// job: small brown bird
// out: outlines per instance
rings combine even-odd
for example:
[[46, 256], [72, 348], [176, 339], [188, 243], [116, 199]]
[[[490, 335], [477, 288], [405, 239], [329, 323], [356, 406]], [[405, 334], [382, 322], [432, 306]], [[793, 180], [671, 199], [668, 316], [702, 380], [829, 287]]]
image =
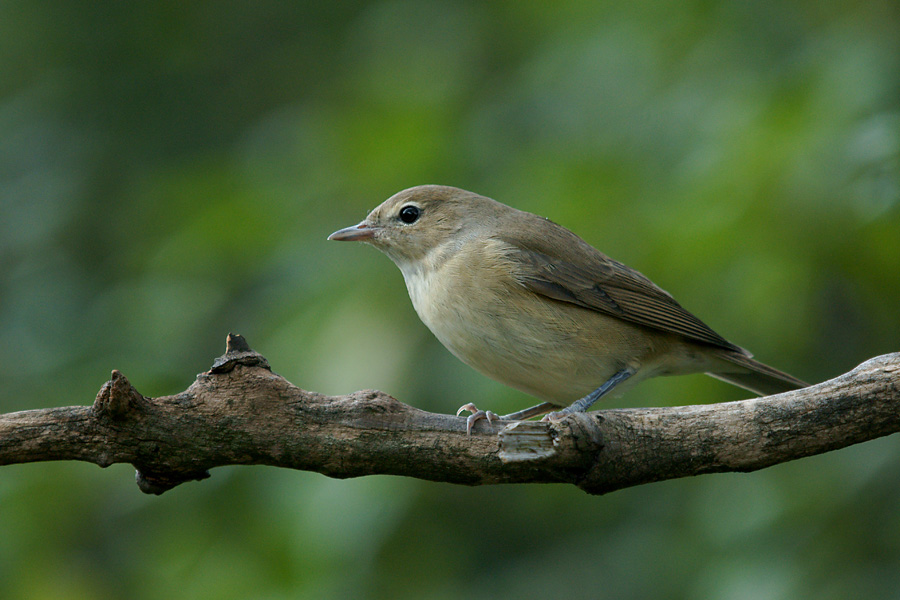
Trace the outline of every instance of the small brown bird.
[[[471, 367], [501, 382], [545, 401], [540, 405], [500, 418], [521, 419], [568, 407], [550, 417], [586, 409], [616, 386], [619, 391], [648, 377], [703, 372], [761, 395], [798, 389], [809, 384], [752, 359], [749, 352], [725, 340], [640, 273], [604, 255], [570, 231], [542, 217], [515, 209], [467, 190], [427, 184], [401, 191], [374, 209], [360, 224], [334, 232], [328, 239], [367, 242], [385, 253], [402, 271], [413, 306], [423, 322], [451, 352]], [[468, 431], [477, 419], [495, 417], [467, 403], [458, 413], [469, 409]]]

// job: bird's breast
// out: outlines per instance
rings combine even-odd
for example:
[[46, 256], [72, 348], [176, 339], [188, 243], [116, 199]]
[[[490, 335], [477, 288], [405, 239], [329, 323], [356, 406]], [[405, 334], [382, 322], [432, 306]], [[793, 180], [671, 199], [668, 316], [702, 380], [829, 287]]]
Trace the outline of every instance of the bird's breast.
[[508, 261], [498, 244], [485, 243], [456, 249], [436, 249], [414, 266], [401, 267], [411, 300], [418, 315], [443, 343], [453, 350], [490, 343], [490, 336], [476, 335], [486, 324], [490, 330], [496, 327], [510, 299], [512, 286], [516, 285]]

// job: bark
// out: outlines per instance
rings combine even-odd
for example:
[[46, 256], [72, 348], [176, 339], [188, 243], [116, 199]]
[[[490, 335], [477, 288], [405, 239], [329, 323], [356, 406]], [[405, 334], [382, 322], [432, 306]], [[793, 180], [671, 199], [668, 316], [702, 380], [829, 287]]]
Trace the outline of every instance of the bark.
[[213, 466], [262, 464], [313, 471], [340, 478], [377, 474], [393, 474], [468, 485], [500, 483], [571, 483], [593, 495], [644, 483], [711, 472], [748, 471], [874, 439], [900, 430], [900, 352], [871, 359], [847, 374], [806, 389], [743, 401], [679, 407], [604, 410], [569, 416], [557, 422], [478, 422], [469, 437], [464, 418], [426, 412], [402, 403], [380, 391], [366, 390], [343, 396], [329, 396], [302, 390], [271, 371], [266, 359], [250, 349], [241, 336], [229, 335], [226, 354], [182, 393], [158, 398], [143, 397], [118, 370], [101, 388], [93, 405], [23, 411], [0, 415], [0, 465], [53, 460], [83, 460], [103, 466], [128, 462], [137, 468], [137, 482], [142, 492], [159, 494], [187, 481], [205, 479]]

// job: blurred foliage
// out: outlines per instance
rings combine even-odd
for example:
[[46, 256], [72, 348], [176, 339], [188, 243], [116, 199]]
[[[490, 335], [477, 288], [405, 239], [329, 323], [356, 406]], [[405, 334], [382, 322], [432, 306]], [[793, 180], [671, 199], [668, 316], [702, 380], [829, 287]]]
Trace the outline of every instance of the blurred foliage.
[[[402, 188], [423, 183], [456, 184], [551, 218], [654, 279], [724, 336], [755, 351], [759, 359], [813, 382], [834, 376], [873, 356], [898, 350], [900, 279], [900, 7], [893, 1], [604, 3], [564, 0], [552, 3], [392, 0], [380, 2], [0, 2], [0, 361], [0, 411], [89, 403], [112, 368], [119, 368], [148, 396], [180, 392], [223, 351], [226, 332], [239, 331], [292, 383], [329, 394], [377, 387], [421, 408], [447, 413], [471, 398], [504, 412], [533, 402], [467, 369], [440, 346], [417, 320], [396, 267], [372, 248], [326, 243], [324, 238]], [[710, 476], [643, 486], [598, 498], [561, 486], [502, 486], [471, 489], [388, 477], [344, 481], [263, 467], [216, 469], [209, 481], [185, 485], [159, 498], [140, 495], [123, 464], [104, 471], [79, 463], [19, 465], [0, 468], [0, 598], [698, 598], [895, 598], [900, 584], [900, 442], [895, 436], [751, 474]], [[685, 404], [743, 397], [741, 391], [698, 376], [650, 381], [606, 405]]]

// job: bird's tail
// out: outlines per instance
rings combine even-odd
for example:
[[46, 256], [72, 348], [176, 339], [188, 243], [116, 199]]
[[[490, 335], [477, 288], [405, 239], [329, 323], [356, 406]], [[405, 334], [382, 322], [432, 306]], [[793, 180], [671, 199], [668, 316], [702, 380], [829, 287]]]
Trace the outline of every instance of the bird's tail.
[[728, 368], [707, 373], [711, 376], [748, 390], [760, 395], [770, 395], [803, 388], [809, 386], [809, 384], [786, 373], [777, 370], [753, 359], [747, 355], [729, 352], [718, 356], [730, 363]]

